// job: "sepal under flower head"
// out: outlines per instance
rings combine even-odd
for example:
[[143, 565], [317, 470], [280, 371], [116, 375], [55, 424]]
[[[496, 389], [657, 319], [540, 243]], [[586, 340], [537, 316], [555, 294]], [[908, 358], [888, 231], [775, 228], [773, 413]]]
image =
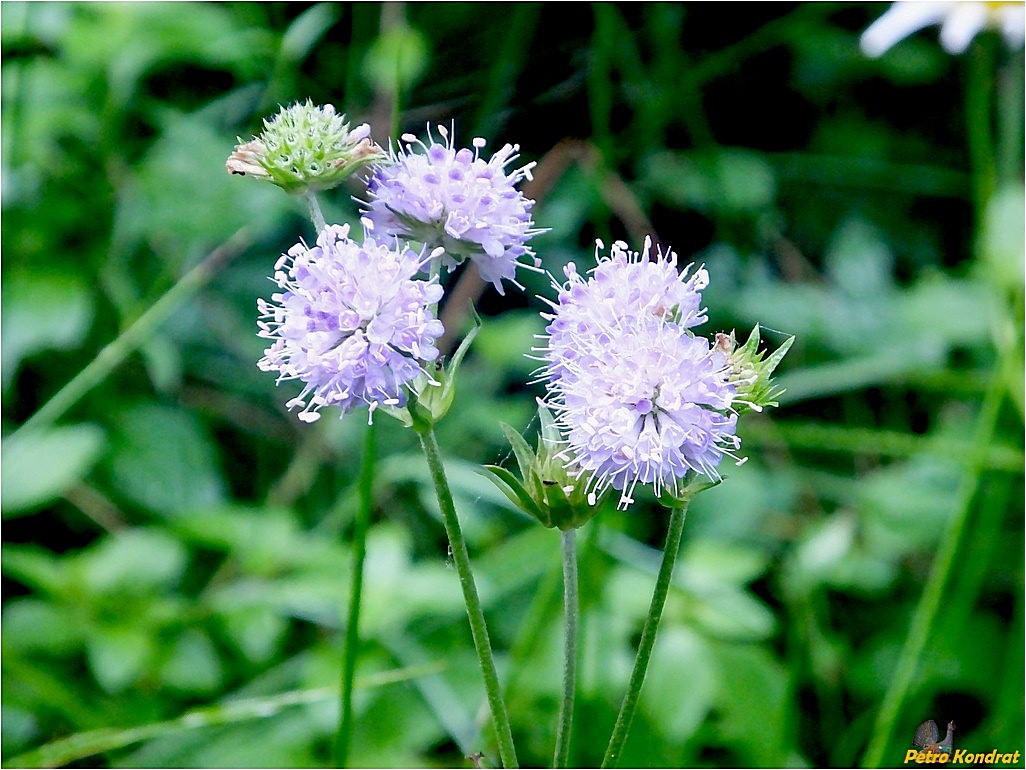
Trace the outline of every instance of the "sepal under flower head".
[[551, 412], [539, 401], [540, 428], [536, 452], [532, 450], [525, 439], [509, 425], [502, 424], [503, 431], [509, 441], [519, 467], [521, 479], [517, 479], [511, 472], [499, 466], [486, 465], [484, 473], [507, 497], [512, 503], [545, 526], [567, 530], [581, 527], [599, 511], [599, 501], [595, 493], [587, 490], [587, 479], [571, 469], [561, 455], [564, 443]]
[[349, 225], [331, 225], [322, 230], [313, 248], [300, 241], [277, 261], [273, 280], [282, 291], [272, 295], [270, 302], [258, 298], [260, 336], [273, 342], [258, 363], [260, 370], [278, 372], [278, 380], [300, 379], [304, 386], [302, 392], [286, 404], [290, 408], [301, 407], [298, 417], [307, 423], [318, 419], [321, 407], [338, 406], [344, 415], [363, 402], [373, 410], [379, 407], [403, 406], [414, 383], [425, 371], [425, 364], [439, 357], [434, 342], [444, 331], [433, 310], [443, 293], [437, 282], [414, 279], [427, 257], [399, 244], [390, 245], [368, 238], [361, 244], [349, 239]]
[[680, 492], [688, 478], [700, 474], [717, 480], [719, 461], [739, 448], [733, 404], [735, 389], [729, 380], [730, 368], [725, 354], [688, 329], [705, 319], [699, 294], [709, 280], [703, 268], [690, 275], [677, 271], [675, 258], [651, 260], [648, 242], [640, 255], [618, 242], [608, 256], [597, 255], [598, 265], [586, 280], [570, 265], [553, 314], [548, 314], [548, 346], [542, 349], [549, 403], [568, 442], [562, 458], [576, 466], [598, 492], [609, 486], [621, 491], [620, 507], [627, 507], [636, 484], [652, 485], [655, 494]]
[[349, 175], [385, 157], [384, 152], [370, 140], [370, 126], [363, 124], [351, 129], [344, 116], [337, 113], [332, 105], [315, 106], [309, 100], [282, 109], [273, 118], [264, 120], [264, 129], [258, 138], [238, 145], [225, 164], [229, 173], [252, 176], [272, 182], [290, 193], [315, 192], [335, 187]]
[[474, 325], [465, 337], [447, 364], [439, 360], [434, 362], [432, 372], [423, 374], [414, 384], [415, 395], [408, 407], [407, 416], [399, 418], [419, 431], [427, 429], [438, 423], [448, 412], [455, 399], [457, 376], [462, 362], [481, 326], [481, 320], [472, 304], [470, 310]]
[[530, 214], [534, 203], [515, 187], [525, 178], [529, 179], [533, 162], [507, 173], [506, 168], [518, 158], [519, 146], [507, 144], [486, 161], [479, 152], [487, 142], [479, 137], [473, 140], [473, 149], [456, 149], [450, 130], [438, 125], [441, 143], [430, 137], [427, 145], [409, 133], [402, 136], [405, 147], [392, 152], [390, 162], [378, 164], [368, 182], [369, 201], [365, 202], [365, 214], [378, 234], [400, 237], [444, 249], [444, 265], [451, 270], [468, 258], [475, 262], [482, 278], [504, 294], [502, 279], [515, 283], [515, 270], [524, 258], [534, 261], [533, 250], [526, 245], [528, 240], [543, 231], [535, 228]]
[[793, 343], [795, 338], [791, 336], [775, 351], [766, 358], [766, 351], [759, 351], [760, 329], [757, 324], [742, 347], [738, 347], [733, 330], [729, 335], [722, 333], [716, 334], [716, 348], [727, 356], [730, 368], [729, 381], [735, 388], [734, 405], [739, 414], [746, 409], [761, 412], [764, 408], [778, 406], [777, 400], [785, 391], [777, 385], [770, 377]]

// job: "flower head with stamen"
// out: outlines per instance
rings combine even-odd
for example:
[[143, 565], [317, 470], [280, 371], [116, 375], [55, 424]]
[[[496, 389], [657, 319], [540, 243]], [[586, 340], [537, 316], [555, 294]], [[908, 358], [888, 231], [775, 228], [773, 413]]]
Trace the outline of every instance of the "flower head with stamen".
[[414, 279], [430, 256], [398, 244], [380, 243], [369, 237], [361, 244], [349, 239], [349, 225], [330, 225], [321, 232], [314, 247], [299, 242], [277, 261], [273, 280], [280, 290], [269, 301], [258, 299], [260, 337], [273, 341], [258, 363], [260, 370], [278, 372], [278, 381], [296, 379], [304, 383], [302, 392], [286, 404], [291, 409], [300, 406], [299, 419], [313, 423], [324, 406], [338, 406], [343, 416], [361, 403], [369, 404], [372, 413], [379, 406], [401, 406], [406, 403], [408, 387], [426, 371], [424, 364], [439, 357], [435, 342], [444, 329], [432, 310], [443, 294], [438, 282]]
[[533, 250], [526, 245], [528, 240], [542, 231], [533, 227], [531, 212], [534, 203], [515, 187], [524, 179], [531, 179], [532, 162], [509, 172], [505, 169], [518, 158], [519, 146], [507, 144], [486, 161], [479, 153], [486, 143], [481, 137], [473, 139], [474, 150], [456, 148], [451, 132], [443, 126], [437, 126], [442, 142], [436, 142], [430, 135], [427, 145], [409, 133], [402, 136], [405, 147], [392, 153], [391, 162], [377, 165], [368, 183], [368, 202], [364, 203], [366, 217], [372, 220], [375, 233], [408, 239], [444, 249], [444, 263], [450, 270], [468, 258], [475, 262], [482, 278], [504, 294], [502, 279], [515, 283], [516, 266], [535, 266]]
[[609, 329], [628, 315], [646, 316], [648, 320], [667, 319], [685, 330], [707, 321], [706, 311], [701, 306], [701, 292], [708, 284], [708, 272], [701, 267], [689, 275], [690, 265], [679, 273], [677, 266], [677, 254], [671, 250], [656, 260], [650, 259], [651, 239], [647, 237], [642, 253], [631, 252], [623, 241], [613, 242], [608, 258], [598, 255], [602, 244], [598, 240], [595, 256], [598, 265], [590, 271], [591, 279], [586, 279], [579, 274], [573, 261], [563, 268], [568, 280], [564, 286], [555, 286], [559, 290], [557, 310], [547, 330], [549, 334], [548, 356], [550, 361], [549, 377], [559, 374], [565, 362], [577, 358], [581, 349], [579, 335], [587, 335], [598, 326]]
[[598, 264], [585, 279], [571, 263], [565, 270], [567, 282], [556, 286], [560, 297], [548, 319], [548, 345], [542, 349], [548, 404], [554, 411], [567, 443], [565, 458], [591, 477], [593, 488], [599, 492], [610, 486], [621, 491], [620, 507], [628, 506], [636, 484], [651, 484], [656, 494], [680, 492], [687, 477], [699, 474], [717, 480], [719, 460], [739, 449], [728, 356], [688, 330], [705, 320], [699, 292], [709, 283], [705, 270], [678, 272], [674, 252], [651, 259], [648, 239], [642, 253], [632, 252], [621, 242], [615, 243], [609, 256], [597, 255]]

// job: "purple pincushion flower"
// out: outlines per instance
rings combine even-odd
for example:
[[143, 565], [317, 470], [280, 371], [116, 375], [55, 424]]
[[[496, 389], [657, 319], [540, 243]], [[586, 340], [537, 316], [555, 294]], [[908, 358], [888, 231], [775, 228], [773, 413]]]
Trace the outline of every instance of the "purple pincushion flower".
[[[377, 165], [368, 182], [368, 201], [365, 213], [377, 233], [411, 240], [445, 249], [444, 263], [450, 270], [469, 257], [476, 263], [482, 278], [503, 294], [502, 278], [515, 283], [515, 270], [523, 257], [533, 257], [533, 252], [525, 243], [542, 230], [534, 229], [530, 213], [534, 203], [515, 188], [524, 177], [530, 180], [531, 162], [507, 174], [506, 167], [518, 158], [518, 145], [507, 144], [486, 161], [479, 155], [486, 142], [480, 138], [473, 139], [474, 150], [456, 149], [449, 131], [444, 126], [437, 126], [444, 142], [436, 142], [430, 137], [427, 145], [407, 133], [402, 138], [408, 147], [392, 154], [391, 163]], [[424, 152], [412, 151], [418, 144]]]
[[568, 263], [564, 269], [568, 280], [565, 286], [559, 286], [557, 312], [548, 327], [550, 376], [558, 375], [563, 361], [574, 359], [583, 345], [577, 335], [593, 336], [596, 326], [610, 328], [624, 320], [626, 316], [640, 315], [653, 319], [671, 320], [682, 328], [691, 328], [707, 321], [706, 310], [701, 307], [701, 292], [708, 284], [708, 272], [702, 267], [688, 277], [689, 266], [678, 273], [676, 252], [670, 251], [654, 261], [650, 257], [651, 240], [647, 238], [642, 254], [630, 252], [623, 241], [613, 243], [608, 257], [601, 257], [598, 252], [603, 245], [597, 241], [596, 256], [597, 266], [591, 270], [591, 278], [586, 280], [577, 271], [574, 263]]
[[362, 401], [372, 408], [406, 404], [406, 390], [424, 370], [423, 363], [438, 358], [435, 341], [443, 332], [442, 324], [435, 318], [434, 307], [442, 296], [442, 288], [436, 282], [414, 279], [427, 257], [401, 245], [390, 246], [368, 237], [362, 244], [349, 240], [349, 225], [331, 225], [322, 230], [313, 248], [299, 242], [277, 261], [273, 280], [282, 291], [272, 295], [270, 302], [258, 298], [260, 336], [273, 341], [257, 364], [261, 370], [279, 372], [278, 380], [300, 379], [304, 386], [301, 393], [287, 403], [288, 408], [301, 407], [300, 420], [314, 422], [323, 406], [337, 405], [345, 415]]
[[658, 495], [666, 487], [676, 494], [680, 482], [691, 472], [717, 478], [720, 459], [740, 447], [735, 435], [736, 415], [731, 407], [735, 392], [726, 355], [703, 338], [695, 336], [687, 329], [705, 320], [699, 291], [709, 283], [706, 270], [678, 273], [673, 252], [654, 260], [649, 258], [650, 240], [641, 254], [628, 251], [625, 243], [615, 243], [609, 256], [597, 256], [598, 264], [586, 280], [571, 263], [566, 269], [567, 283], [561, 286], [548, 329], [548, 346], [542, 350], [549, 404], [567, 441], [564, 457], [589, 477], [596, 493], [610, 486], [621, 491], [620, 506], [627, 507], [636, 483], [651, 484]]

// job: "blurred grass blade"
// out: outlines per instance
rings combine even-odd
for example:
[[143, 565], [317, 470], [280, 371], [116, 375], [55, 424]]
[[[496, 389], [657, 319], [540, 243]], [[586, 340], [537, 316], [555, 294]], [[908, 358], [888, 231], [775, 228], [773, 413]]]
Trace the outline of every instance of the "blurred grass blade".
[[149, 338], [160, 324], [167, 319], [183, 300], [192, 295], [232, 258], [246, 249], [250, 241], [249, 229], [243, 226], [190, 271], [115, 339], [101, 350], [95, 358], [18, 429], [18, 433], [27, 433], [48, 426], [57, 420], [82, 397], [101, 382], [135, 350]]
[[[176, 719], [128, 728], [106, 728], [75, 734], [52, 742], [20, 755], [5, 763], [2, 767], [21, 767], [30, 768], [59, 767], [94, 755], [119, 749], [142, 741], [168, 736], [181, 731], [230, 724], [271, 717], [288, 708], [337, 698], [338, 690], [335, 686], [285, 692], [275, 696], [245, 699], [193, 710]], [[368, 689], [434, 675], [445, 667], [444, 662], [436, 661], [377, 673], [357, 680], [356, 689]]]

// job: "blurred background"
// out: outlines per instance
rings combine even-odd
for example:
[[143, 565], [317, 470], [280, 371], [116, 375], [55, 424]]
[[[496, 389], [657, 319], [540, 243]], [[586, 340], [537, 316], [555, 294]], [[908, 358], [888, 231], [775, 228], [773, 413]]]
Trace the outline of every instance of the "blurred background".
[[[770, 414], [746, 416], [739, 430], [748, 462], [694, 502], [646, 686], [621, 765], [723, 767], [899, 765], [921, 720], [957, 721], [956, 748], [1023, 750], [1023, 54], [986, 31], [960, 56], [943, 51], [931, 26], [872, 61], [859, 50], [859, 36], [887, 4], [783, 3], [3, 3], [2, 393], [3, 475], [2, 755], [5, 766], [330, 767], [365, 414], [305, 426], [283, 408], [299, 388], [257, 370], [256, 302], [280, 253], [313, 233], [301, 202], [269, 185], [225, 173], [224, 159], [282, 105], [310, 98], [372, 125], [375, 140], [451, 124], [461, 147], [483, 135], [490, 153], [510, 141], [534, 169], [535, 223], [550, 230], [532, 242], [547, 272], [592, 264], [595, 237], [641, 245], [645, 234], [710, 270], [708, 333], [736, 329], [742, 340], [757, 322], [770, 349], [792, 334], [798, 339], [777, 373], [788, 391]], [[521, 272], [524, 290], [485, 291], [470, 273], [452, 275], [444, 313], [451, 340], [469, 328], [465, 297], [475, 297], [485, 323], [462, 370], [457, 405], [437, 430], [483, 597], [522, 765], [550, 762], [562, 672], [560, 538], [517, 513], [475, 467], [511, 461], [499, 422], [534, 430], [530, 351], [550, 287], [546, 275]], [[351, 764], [378, 767], [467, 766], [474, 751], [498, 761], [459, 589], [416, 435], [379, 417]], [[644, 496], [627, 514], [607, 509], [581, 531], [582, 656], [571, 764], [599, 764], [625, 687], [665, 537], [666, 513]], [[357, 181], [323, 198], [328, 221], [355, 221]]]

